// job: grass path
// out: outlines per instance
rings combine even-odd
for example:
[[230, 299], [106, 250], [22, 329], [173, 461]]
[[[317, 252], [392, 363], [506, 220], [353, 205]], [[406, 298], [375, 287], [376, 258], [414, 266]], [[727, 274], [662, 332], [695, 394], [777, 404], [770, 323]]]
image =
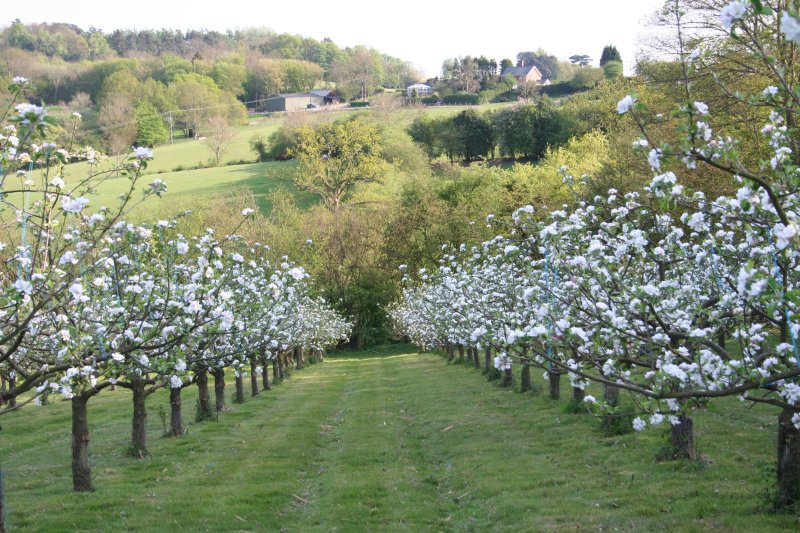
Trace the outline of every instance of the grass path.
[[[190, 425], [188, 435], [177, 439], [160, 437], [159, 406], [168, 406], [162, 391], [148, 399], [151, 458], [140, 462], [123, 456], [129, 433], [130, 396], [124, 391], [110, 392], [90, 401], [91, 453], [97, 491], [90, 494], [72, 494], [69, 473], [69, 405], [63, 402], [2, 417], [0, 461], [5, 470], [11, 531], [229, 531], [233, 532], [396, 531], [655, 531], [795, 531], [800, 524], [796, 517], [759, 514], [755, 511], [765, 486], [758, 461], [772, 462], [774, 412], [751, 410], [705, 414], [697, 420], [698, 439], [706, 463], [656, 462], [653, 458], [663, 438], [657, 431], [613, 437], [602, 437], [590, 416], [564, 414], [563, 403], [500, 389], [466, 366], [450, 365], [439, 357], [397, 349], [336, 356], [294, 374], [287, 382], [222, 414], [217, 422]], [[188, 420], [195, 391], [184, 393], [184, 415]]]

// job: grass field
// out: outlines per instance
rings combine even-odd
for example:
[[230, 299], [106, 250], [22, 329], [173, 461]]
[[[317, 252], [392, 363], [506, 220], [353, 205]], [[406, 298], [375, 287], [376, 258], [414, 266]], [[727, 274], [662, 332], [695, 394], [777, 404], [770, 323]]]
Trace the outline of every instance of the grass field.
[[[160, 212], [162, 206], [179, 206], [190, 207], [203, 200], [245, 189], [252, 193], [263, 213], [268, 213], [271, 209], [269, 194], [281, 187], [294, 192], [300, 206], [306, 207], [314, 202], [313, 195], [294, 190], [292, 178], [295, 162], [270, 162], [191, 170], [191, 171], [160, 173], [157, 178], [165, 181], [167, 185], [167, 192], [162, 199], [152, 197], [136, 210]], [[115, 206], [119, 195], [128, 190], [130, 183], [127, 178], [108, 178], [98, 188], [98, 193], [95, 198], [91, 198], [91, 206]], [[145, 189], [157, 176], [143, 176], [138, 180], [137, 189]], [[141, 193], [134, 193], [134, 200], [141, 199]]]
[[[158, 410], [169, 403], [163, 390], [148, 399], [151, 459], [135, 460], [124, 456], [130, 429], [130, 397], [126, 391], [105, 392], [90, 402], [91, 455], [96, 493], [71, 494], [69, 404], [61, 402], [4, 416], [0, 459], [5, 469], [10, 531], [211, 531], [215, 532], [400, 531], [797, 531], [798, 517], [758, 513], [759, 503], [768, 486], [762, 473], [774, 460], [773, 442], [776, 413], [764, 407], [749, 409], [735, 400], [695, 418], [702, 463], [658, 462], [653, 458], [665, 439], [657, 430], [606, 438], [597, 430], [598, 422], [588, 415], [564, 414], [565, 401], [551, 401], [539, 395], [522, 395], [485, 381], [477, 370], [403, 347], [332, 356], [297, 373], [275, 389], [221, 414], [219, 421], [193, 425], [182, 438], [162, 438]], [[185, 418], [189, 418], [195, 390], [184, 392]], [[538, 371], [536, 383], [545, 388]]]
[[[148, 166], [147, 173], [173, 172], [179, 166], [186, 168], [201, 166], [206, 166], [212, 155], [211, 151], [202, 140], [186, 139], [178, 139], [171, 145], [167, 144], [159, 145], [154, 148], [154, 158]], [[249, 161], [254, 161], [256, 157], [254, 152], [250, 149], [249, 141], [253, 136], [267, 137], [279, 128], [282, 118], [260, 118], [251, 125], [243, 125], [235, 128], [235, 137], [230, 146], [222, 158], [221, 164], [225, 165], [230, 162]], [[78, 175], [85, 175], [89, 165], [85, 163], [70, 164], [71, 173]], [[101, 164], [99, 168], [109, 168], [113, 167], [113, 160]]]
[[[168, 190], [164, 200], [153, 199], [135, 210], [139, 217], [164, 216], [185, 209], [203, 207], [202, 203], [216, 196], [227, 194], [238, 189], [247, 189], [254, 195], [262, 212], [267, 215], [272, 207], [267, 196], [279, 186], [293, 191], [292, 174], [295, 167], [294, 162], [252, 163], [241, 163], [255, 160], [255, 155], [249, 147], [250, 139], [257, 136], [267, 138], [281, 126], [284, 116], [259, 118], [251, 124], [237, 127], [235, 138], [218, 167], [200, 168], [208, 165], [211, 153], [202, 140], [179, 139], [172, 145], [161, 145], [154, 148], [154, 156], [140, 182], [140, 187], [145, 187], [156, 177], [167, 182]], [[444, 106], [389, 111], [389, 116], [383, 110], [346, 110], [334, 113], [324, 113], [319, 118], [338, 118], [356, 113], [375, 113], [391, 129], [402, 129], [416, 116], [423, 113], [436, 116], [453, 114], [467, 108], [462, 106]], [[107, 178], [98, 189], [98, 195], [91, 200], [91, 207], [116, 205], [119, 194], [127, 190], [128, 182], [124, 179]], [[68, 184], [75, 184], [86, 176], [90, 169], [87, 163], [75, 163], [67, 166], [64, 176]], [[311, 195], [295, 191], [299, 206], [306, 207], [315, 201]], [[96, 167], [94, 171], [113, 168], [114, 162], [110, 159]], [[508, 104], [488, 104], [474, 107], [481, 110], [499, 108]]]

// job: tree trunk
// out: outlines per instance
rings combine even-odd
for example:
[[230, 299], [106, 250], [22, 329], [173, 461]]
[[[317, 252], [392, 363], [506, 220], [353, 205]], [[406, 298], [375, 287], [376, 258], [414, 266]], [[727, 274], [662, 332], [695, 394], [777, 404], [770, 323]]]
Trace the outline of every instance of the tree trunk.
[[266, 391], [271, 389], [269, 378], [269, 373], [268, 360], [266, 354], [261, 356], [262, 376], [262, 389]]
[[448, 343], [447, 346], [447, 360], [449, 361], [453, 361], [455, 356], [455, 350], [454, 346], [450, 343]]
[[458, 345], [458, 352], [459, 356], [458, 361], [459, 363], [463, 363], [464, 361], [465, 350], [463, 345]]
[[147, 415], [146, 408], [146, 400], [145, 383], [140, 380], [135, 380], [132, 384], [131, 390], [133, 394], [133, 414], [131, 440], [131, 455], [137, 458], [145, 458], [148, 454], [146, 443], [146, 419]]
[[683, 459], [696, 460], [697, 458], [695, 443], [693, 433], [693, 419], [683, 414], [679, 415], [680, 424], [675, 425], [671, 425], [671, 446], [673, 458], [678, 459]]
[[277, 382], [280, 380], [279, 371], [279, 364], [278, 360], [280, 355], [276, 355], [272, 360], [272, 364], [273, 382]]
[[251, 396], [255, 397], [259, 395], [258, 379], [257, 370], [257, 362], [256, 357], [251, 355], [249, 359], [250, 359], [250, 372], [251, 392]]
[[220, 368], [214, 370], [212, 373], [214, 377], [215, 398], [216, 404], [216, 410], [219, 412], [225, 410], [225, 390], [224, 369]]
[[606, 384], [604, 384], [603, 389], [603, 399], [608, 405], [615, 406], [618, 404], [619, 398], [619, 394], [620, 390], [618, 387]]
[[[12, 396], [8, 401], [8, 407], [11, 408], [15, 408], [17, 405], [17, 401], [16, 396]], [[15, 377], [10, 377], [8, 380], [9, 389], [13, 389], [16, 385], [16, 377], [14, 376]]]
[[300, 370], [301, 366], [301, 348], [297, 347], [295, 347], [293, 353], [295, 364], [295, 368]]
[[278, 360], [279, 380], [284, 380], [286, 376], [284, 358], [280, 356]]
[[197, 387], [198, 385], [198, 409], [201, 414], [209, 413], [211, 411], [210, 404], [210, 395], [208, 385], [208, 376], [206, 367], [195, 372]]
[[504, 370], [503, 377], [501, 384], [502, 387], [508, 387], [512, 386], [513, 382], [513, 373], [511, 368]]
[[170, 425], [170, 434], [175, 437], [182, 435], [183, 431], [182, 424], [181, 399], [181, 388], [170, 388], [170, 404], [171, 408]]
[[478, 349], [474, 347], [470, 349], [472, 355], [474, 367], [476, 368], [480, 368], [480, 360], [478, 350]]
[[520, 392], [529, 392], [532, 390], [531, 375], [530, 365], [523, 364], [521, 372], [521, 379]]
[[552, 369], [548, 371], [549, 389], [550, 389], [549, 396], [551, 400], [560, 400], [560, 390], [561, 372], [557, 370]]
[[[614, 385], [603, 384], [603, 401], [610, 406], [614, 407], [618, 406], [620, 389]], [[615, 424], [615, 419], [616, 415], [605, 413], [601, 419], [601, 427], [603, 431], [610, 432]]]
[[484, 348], [484, 372], [488, 373], [490, 372], [492, 368], [491, 355], [491, 347], [488, 346]]
[[244, 389], [243, 378], [241, 374], [237, 372], [235, 380], [235, 385], [236, 389], [235, 398], [236, 403], [244, 403], [245, 399], [244, 398]]
[[90, 440], [88, 422], [88, 411], [87, 406], [89, 397], [80, 394], [75, 396], [71, 399], [72, 407], [72, 464], [73, 490], [76, 492], [87, 492], [93, 490], [91, 479], [91, 471], [89, 463], [88, 446]]
[[573, 387], [573, 398], [574, 400], [579, 402], [583, 402], [585, 397], [585, 389], [582, 389], [578, 387]]
[[777, 498], [775, 504], [777, 509], [781, 510], [795, 507], [800, 501], [800, 432], [792, 422], [792, 417], [797, 412], [790, 409], [784, 409], [779, 416], [777, 447]]

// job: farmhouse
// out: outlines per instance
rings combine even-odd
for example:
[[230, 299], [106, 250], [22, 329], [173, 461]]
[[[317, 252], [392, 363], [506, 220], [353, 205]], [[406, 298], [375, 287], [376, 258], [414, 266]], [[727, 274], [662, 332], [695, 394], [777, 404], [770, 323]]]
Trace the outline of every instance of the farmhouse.
[[411, 97], [415, 90], [418, 96], [428, 95], [432, 94], [433, 90], [431, 86], [425, 84], [417, 83], [407, 87], [407, 96]]
[[524, 83], [529, 82], [539, 84], [541, 84], [543, 76], [536, 66], [532, 65], [525, 66], [524, 61], [521, 61], [519, 66], [513, 67], [508, 67], [501, 72], [501, 77], [504, 78], [511, 76], [515, 78], [518, 83]]
[[278, 94], [268, 97], [264, 103], [264, 110], [268, 112], [293, 111], [302, 110], [312, 107], [316, 107], [341, 103], [341, 98], [334, 91], [327, 89], [315, 90], [306, 93], [290, 93]]

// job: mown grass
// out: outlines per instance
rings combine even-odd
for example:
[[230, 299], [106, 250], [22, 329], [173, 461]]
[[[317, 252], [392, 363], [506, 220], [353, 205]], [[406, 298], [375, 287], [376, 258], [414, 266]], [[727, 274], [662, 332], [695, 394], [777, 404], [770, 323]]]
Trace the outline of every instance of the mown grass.
[[[159, 212], [167, 205], [174, 212], [180, 211], [173, 204], [184, 209], [196, 207], [206, 200], [243, 190], [249, 191], [254, 197], [263, 214], [268, 214], [272, 208], [270, 196], [277, 189], [284, 188], [294, 194], [300, 207], [307, 207], [315, 201], [313, 195], [295, 190], [293, 184], [293, 173], [296, 166], [296, 162], [271, 162], [201, 169], [179, 172], [160, 174], [156, 176], [167, 184], [167, 192], [161, 199], [152, 197], [135, 209], [135, 213], [146, 214], [150, 211]], [[128, 192], [131, 182], [125, 177], [105, 179], [97, 188], [97, 194], [90, 198], [90, 206], [94, 208], [101, 206], [117, 207], [119, 194]], [[139, 179], [133, 200], [141, 199], [141, 191], [147, 188], [155, 176], [144, 176]]]
[[[734, 400], [696, 418], [697, 441], [704, 460], [699, 463], [654, 460], [666, 437], [657, 430], [604, 438], [592, 416], [564, 414], [564, 402], [498, 388], [469, 366], [448, 364], [438, 356], [397, 349], [338, 354], [298, 372], [273, 390], [221, 414], [219, 421], [191, 425], [186, 437], [162, 438], [157, 406], [168, 404], [163, 391], [148, 399], [151, 459], [135, 460], [124, 456], [129, 434], [130, 397], [125, 391], [107, 392], [90, 402], [91, 450], [96, 492], [73, 495], [69, 475], [69, 405], [63, 402], [2, 417], [0, 459], [5, 469], [11, 531], [541, 531], [606, 530], [635, 531], [796, 531], [800, 524], [796, 516], [759, 513], [760, 500], [767, 488], [763, 464], [773, 464], [775, 412], [759, 407], [748, 409]], [[194, 390], [184, 392], [184, 415], [190, 419]]]
[[[175, 140], [174, 144], [163, 144], [153, 147], [154, 158], [148, 166], [147, 173], [152, 174], [168, 172], [173, 172], [177, 167], [188, 168], [202, 166], [207, 166], [212, 156], [212, 152], [202, 140], [182, 138]], [[221, 166], [240, 161], [252, 162], [256, 161], [256, 154], [250, 149], [249, 142], [252, 137], [268, 137], [280, 127], [282, 117], [262, 118], [250, 125], [243, 125], [234, 127], [234, 137], [221, 160]], [[77, 163], [69, 166], [75, 175], [85, 175], [89, 167], [87, 163]], [[100, 164], [98, 168], [113, 168], [113, 157]]]

